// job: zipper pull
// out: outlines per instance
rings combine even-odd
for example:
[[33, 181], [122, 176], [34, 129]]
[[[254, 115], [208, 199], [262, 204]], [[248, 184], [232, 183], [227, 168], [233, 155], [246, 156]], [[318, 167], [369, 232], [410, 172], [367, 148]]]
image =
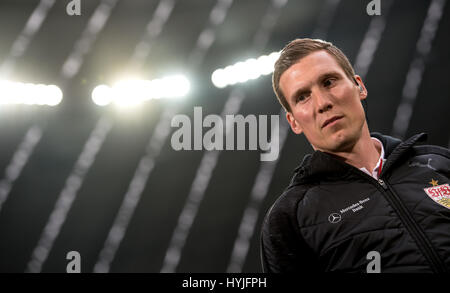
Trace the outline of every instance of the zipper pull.
[[383, 187], [383, 189], [387, 190], [388, 188], [386, 184], [382, 179], [378, 179], [378, 183]]

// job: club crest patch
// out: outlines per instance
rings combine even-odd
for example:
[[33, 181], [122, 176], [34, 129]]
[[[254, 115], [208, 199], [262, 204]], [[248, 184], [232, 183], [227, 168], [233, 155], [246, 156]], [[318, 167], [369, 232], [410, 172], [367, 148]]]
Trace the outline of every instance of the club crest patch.
[[444, 184], [438, 185], [438, 181], [433, 179], [429, 183], [434, 186], [426, 188], [424, 188], [425, 193], [433, 200], [437, 203], [449, 209], [450, 209], [450, 188], [449, 184]]

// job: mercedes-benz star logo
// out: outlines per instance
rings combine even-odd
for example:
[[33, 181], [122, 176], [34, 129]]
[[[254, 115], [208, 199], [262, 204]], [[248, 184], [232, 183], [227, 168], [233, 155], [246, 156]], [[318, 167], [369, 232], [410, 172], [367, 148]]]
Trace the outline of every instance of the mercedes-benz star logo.
[[341, 215], [337, 213], [332, 213], [331, 215], [330, 213], [329, 219], [328, 217], [329, 222], [335, 224], [333, 223], [337, 223], [341, 221]]

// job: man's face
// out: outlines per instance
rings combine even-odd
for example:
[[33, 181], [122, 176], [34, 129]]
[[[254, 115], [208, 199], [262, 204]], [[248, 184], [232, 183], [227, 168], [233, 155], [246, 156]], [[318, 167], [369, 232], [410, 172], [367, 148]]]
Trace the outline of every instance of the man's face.
[[348, 151], [360, 137], [365, 121], [364, 109], [361, 104], [361, 100], [366, 98], [367, 92], [359, 76], [354, 76], [362, 87], [363, 91], [351, 80], [347, 76], [334, 57], [322, 50], [311, 53], [289, 68], [280, 76], [280, 88], [284, 94], [291, 108], [286, 117], [293, 131], [297, 134], [304, 133], [314, 149], [323, 151], [334, 152]]

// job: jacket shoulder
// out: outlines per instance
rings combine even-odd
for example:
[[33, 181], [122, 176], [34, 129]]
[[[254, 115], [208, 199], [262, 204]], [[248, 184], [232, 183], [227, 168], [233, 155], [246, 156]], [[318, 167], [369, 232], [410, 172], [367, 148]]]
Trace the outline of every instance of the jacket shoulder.
[[443, 147], [432, 145], [422, 145], [418, 146], [414, 146], [412, 156], [410, 157], [409, 164], [410, 166], [427, 167], [444, 175], [450, 178], [450, 150]]
[[276, 217], [282, 215], [291, 214], [296, 212], [296, 205], [303, 199], [305, 194], [308, 190], [310, 186], [302, 185], [292, 185], [287, 188], [282, 193], [273, 204], [269, 210], [268, 210], [266, 218], [271, 217]]
[[303, 240], [298, 226], [297, 215], [297, 207], [303, 198], [309, 187], [302, 185], [297, 185], [288, 187], [271, 207], [266, 214], [263, 223], [261, 238], [261, 260], [264, 272], [296, 272], [304, 270], [311, 270], [315, 263], [311, 260], [312, 254], [309, 248]]
[[[286, 228], [285, 224], [289, 224], [290, 227], [294, 228], [298, 228], [297, 219], [297, 208], [299, 204], [303, 199], [305, 195], [311, 186], [297, 184], [299, 185], [291, 185], [287, 188], [283, 192], [272, 205], [265, 215], [264, 222], [264, 227], [275, 230], [281, 230]], [[286, 222], [282, 224], [284, 225], [279, 225], [280, 222]]]
[[439, 155], [445, 158], [450, 159], [450, 149], [435, 145], [417, 145], [419, 146], [415, 146], [411, 149], [413, 149], [414, 155], [425, 155], [430, 154]]

